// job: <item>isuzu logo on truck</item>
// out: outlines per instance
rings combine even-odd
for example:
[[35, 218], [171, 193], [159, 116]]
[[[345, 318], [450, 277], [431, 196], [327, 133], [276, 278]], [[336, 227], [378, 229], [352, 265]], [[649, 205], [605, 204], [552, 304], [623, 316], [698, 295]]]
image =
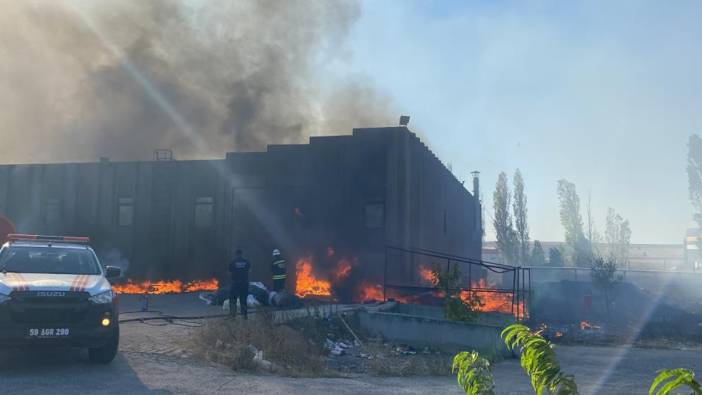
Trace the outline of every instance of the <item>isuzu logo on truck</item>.
[[62, 297], [66, 296], [66, 292], [56, 291], [38, 291], [37, 293], [36, 291], [36, 296], [41, 297]]

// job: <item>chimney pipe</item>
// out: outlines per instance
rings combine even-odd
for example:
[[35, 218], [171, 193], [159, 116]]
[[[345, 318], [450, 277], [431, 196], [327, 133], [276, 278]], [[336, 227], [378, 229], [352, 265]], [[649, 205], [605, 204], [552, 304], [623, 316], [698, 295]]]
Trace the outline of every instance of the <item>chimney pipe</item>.
[[480, 172], [476, 170], [477, 171], [470, 172], [473, 177], [473, 195], [477, 198], [479, 199], [480, 195], [479, 182], [479, 176]]

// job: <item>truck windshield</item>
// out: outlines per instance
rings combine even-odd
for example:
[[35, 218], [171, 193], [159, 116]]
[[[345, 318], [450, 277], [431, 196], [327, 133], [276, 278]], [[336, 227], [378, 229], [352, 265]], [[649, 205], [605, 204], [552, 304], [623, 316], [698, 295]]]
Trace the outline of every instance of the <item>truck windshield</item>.
[[100, 274], [99, 268], [94, 256], [89, 250], [83, 249], [69, 248], [57, 246], [11, 246], [3, 249], [0, 253], [0, 271], [8, 272], [31, 273], [68, 274], [95, 275]]

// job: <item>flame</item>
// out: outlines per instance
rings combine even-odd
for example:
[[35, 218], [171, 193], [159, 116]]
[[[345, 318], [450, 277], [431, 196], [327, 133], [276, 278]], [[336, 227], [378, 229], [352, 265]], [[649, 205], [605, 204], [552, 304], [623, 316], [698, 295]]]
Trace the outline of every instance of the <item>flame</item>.
[[594, 325], [587, 321], [582, 321], [581, 320], [580, 325], [581, 330], [596, 330], [601, 329], [601, 327], [596, 325]]
[[357, 295], [358, 301], [362, 302], [375, 300], [378, 301], [383, 301], [384, 299], [383, 290], [381, 285], [377, 284], [371, 284], [364, 281], [359, 285], [359, 291]]
[[114, 292], [120, 294], [171, 294], [188, 292], [209, 291], [216, 291], [219, 287], [218, 280], [213, 278], [208, 280], [198, 280], [185, 283], [180, 280], [176, 280], [168, 281], [164, 280], [158, 281], [151, 281], [147, 280], [138, 282], [130, 279], [124, 284], [116, 284], [112, 287]]
[[193, 292], [210, 291], [214, 291], [218, 290], [219, 286], [218, 280], [213, 278], [209, 280], [203, 280], [193, 281], [186, 284], [185, 288], [185, 292]]
[[312, 262], [311, 258], [301, 258], [296, 265], [296, 295], [300, 297], [313, 296], [331, 296], [331, 284], [329, 281], [316, 278], [312, 271]]
[[424, 266], [420, 266], [419, 270], [419, 274], [420, 278], [423, 282], [426, 282], [431, 284], [435, 284], [436, 276], [435, 278], [434, 272], [430, 269]]
[[[476, 307], [478, 311], [485, 312], [498, 312], [508, 314], [512, 314], [513, 293], [509, 292], [475, 291], [463, 290], [460, 294], [460, 299], [469, 304], [471, 295], [472, 293], [480, 299], [480, 305]], [[488, 284], [485, 279], [481, 279], [477, 282], [472, 284], [471, 288], [484, 289], [497, 289], [496, 285]], [[525, 312], [524, 301], [519, 301], [519, 319], [524, 318]], [[517, 315], [516, 310], [513, 314]]]
[[342, 281], [346, 279], [350, 275], [352, 268], [351, 264], [348, 260], [342, 259], [344, 260], [339, 261], [337, 265], [337, 269], [334, 275], [336, 281]]

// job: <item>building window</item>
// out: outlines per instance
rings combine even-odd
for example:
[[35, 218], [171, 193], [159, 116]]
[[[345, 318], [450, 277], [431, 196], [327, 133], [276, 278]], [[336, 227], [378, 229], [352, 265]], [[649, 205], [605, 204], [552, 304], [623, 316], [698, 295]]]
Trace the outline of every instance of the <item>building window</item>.
[[385, 219], [384, 216], [384, 202], [374, 202], [365, 204], [364, 209], [364, 217], [365, 227], [373, 229], [383, 228]]
[[118, 226], [132, 226], [134, 218], [134, 198], [118, 198]]
[[198, 228], [206, 228], [212, 226], [213, 220], [213, 202], [214, 202], [212, 197], [197, 197], [195, 203], [195, 226]]
[[46, 216], [46, 223], [49, 225], [58, 225], [61, 221], [61, 213], [60, 200], [57, 198], [49, 198], [46, 202], [46, 210], [45, 214]]

